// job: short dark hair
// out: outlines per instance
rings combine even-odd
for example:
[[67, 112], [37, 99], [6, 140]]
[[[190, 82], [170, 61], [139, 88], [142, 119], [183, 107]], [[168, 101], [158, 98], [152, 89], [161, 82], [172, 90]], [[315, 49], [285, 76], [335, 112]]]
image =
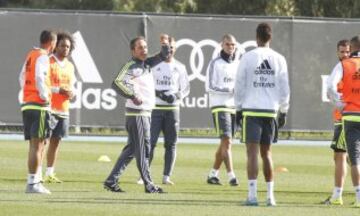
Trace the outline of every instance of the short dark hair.
[[236, 40], [236, 38], [231, 34], [228, 33], [224, 35], [223, 34], [222, 41], [227, 40], [231, 40], [232, 39]]
[[337, 49], [339, 49], [340, 46], [350, 46], [350, 41], [346, 39], [344, 39], [339, 41], [338, 41], [337, 45]]
[[257, 26], [256, 33], [256, 38], [262, 42], [265, 43], [269, 41], [272, 37], [272, 30], [270, 24], [266, 23], [261, 23]]
[[169, 39], [169, 43], [173, 42], [177, 42], [176, 41], [175, 37], [170, 36]]
[[65, 40], [69, 40], [71, 45], [70, 46], [70, 52], [74, 50], [75, 46], [75, 43], [72, 35], [68, 32], [64, 31], [61, 31], [57, 33], [57, 40], [56, 47], [58, 47], [60, 43], [60, 41]]
[[52, 41], [56, 40], [57, 38], [56, 32], [51, 30], [43, 30], [40, 35], [40, 44], [45, 44]]
[[353, 52], [359, 50], [360, 50], [360, 35], [356, 35], [358, 36], [354, 36], [350, 41], [350, 47], [352, 51]]
[[135, 49], [135, 45], [137, 41], [142, 40], [146, 41], [144, 37], [142, 36], [138, 36], [136, 37], [130, 41], [130, 49], [133, 50]]

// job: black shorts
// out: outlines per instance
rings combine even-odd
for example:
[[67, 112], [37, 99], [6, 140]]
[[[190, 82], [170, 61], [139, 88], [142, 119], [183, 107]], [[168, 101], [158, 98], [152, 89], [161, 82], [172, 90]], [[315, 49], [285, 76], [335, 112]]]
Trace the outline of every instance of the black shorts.
[[338, 124], [334, 124], [334, 133], [331, 145], [330, 147], [335, 151], [333, 152], [346, 152], [346, 147], [344, 134], [342, 124], [340, 123], [336, 123]]
[[29, 109], [22, 111], [22, 112], [24, 131], [24, 136], [25, 140], [29, 140], [32, 138], [36, 138], [43, 139], [48, 138], [50, 134], [49, 121], [49, 111], [45, 110], [35, 110]]
[[51, 119], [50, 124], [52, 126], [51, 129], [51, 137], [54, 138], [63, 138], [68, 136], [69, 132], [69, 118], [62, 118], [56, 115], [52, 115], [50, 119]]
[[214, 124], [217, 135], [221, 138], [226, 137], [231, 138], [234, 136], [235, 130], [235, 114], [229, 112], [219, 111], [218, 112], [214, 112], [212, 113], [213, 119]]
[[251, 143], [268, 144], [272, 144], [274, 140], [275, 136], [275, 132], [276, 126], [275, 118], [271, 117], [262, 117], [248, 116], [244, 116], [243, 118], [242, 131], [242, 140], [241, 138], [242, 143]]
[[360, 122], [353, 121], [343, 120], [343, 124], [347, 149], [348, 150], [348, 154], [351, 165], [360, 165]]

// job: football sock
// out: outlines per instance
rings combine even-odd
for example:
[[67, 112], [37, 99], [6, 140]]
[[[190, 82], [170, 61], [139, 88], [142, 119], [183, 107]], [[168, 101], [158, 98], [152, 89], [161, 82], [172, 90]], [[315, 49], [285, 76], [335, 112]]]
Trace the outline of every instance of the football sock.
[[342, 197], [343, 188], [338, 187], [334, 187], [332, 197], [330, 198], [335, 199], [337, 199], [341, 197]]
[[36, 178], [36, 182], [39, 182], [43, 180], [42, 175], [42, 166], [40, 166], [42, 165], [38, 166], [36, 173], [36, 175], [35, 173], [37, 180]]
[[248, 180], [248, 190], [249, 188], [248, 194], [248, 198], [250, 199], [257, 198], [257, 180], [255, 179], [253, 180]]
[[47, 167], [46, 172], [46, 176], [50, 176], [54, 174], [54, 167]]
[[357, 202], [360, 202], [360, 185], [353, 187], [355, 188], [356, 198]]
[[236, 178], [235, 173], [232, 171], [231, 171], [227, 173], [229, 181], [235, 178]]
[[213, 169], [211, 169], [209, 175], [209, 177], [217, 177], [219, 172], [219, 170]]
[[27, 180], [27, 184], [33, 184], [38, 183], [36, 176], [36, 174], [28, 174]]
[[273, 199], [274, 197], [274, 182], [273, 181], [265, 183], [267, 184], [267, 198], [269, 199]]

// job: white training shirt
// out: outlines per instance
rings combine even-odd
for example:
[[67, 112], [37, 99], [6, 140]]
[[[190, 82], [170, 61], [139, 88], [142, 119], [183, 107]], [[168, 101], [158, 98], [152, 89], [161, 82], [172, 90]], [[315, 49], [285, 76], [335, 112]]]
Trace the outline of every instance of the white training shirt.
[[342, 80], [343, 74], [342, 62], [338, 62], [338, 64], [336, 64], [327, 80], [327, 95], [332, 103], [333, 103], [338, 107], [340, 108], [342, 102], [341, 100], [342, 94], [338, 92], [338, 83]]
[[283, 113], [287, 113], [289, 106], [290, 90], [289, 85], [287, 64], [285, 58], [275, 51], [268, 47], [259, 47], [248, 52], [243, 55], [240, 61], [236, 77], [235, 88], [235, 105], [238, 110], [248, 109], [251, 110], [271, 110], [276, 112], [279, 110]]
[[230, 107], [234, 107], [234, 93], [235, 79], [238, 66], [240, 60], [235, 60], [229, 63], [219, 56], [210, 62], [208, 67], [205, 85], [206, 92], [208, 92], [209, 96], [209, 107], [221, 106]]
[[157, 65], [152, 69], [152, 72], [154, 80], [155, 90], [162, 91], [166, 91], [165, 93], [166, 95], [173, 94], [178, 94], [180, 97], [171, 104], [156, 97], [156, 105], [179, 105], [181, 100], [185, 97], [189, 95], [190, 89], [190, 85], [186, 69], [184, 65], [175, 59], [173, 59], [169, 62], [164, 61]]

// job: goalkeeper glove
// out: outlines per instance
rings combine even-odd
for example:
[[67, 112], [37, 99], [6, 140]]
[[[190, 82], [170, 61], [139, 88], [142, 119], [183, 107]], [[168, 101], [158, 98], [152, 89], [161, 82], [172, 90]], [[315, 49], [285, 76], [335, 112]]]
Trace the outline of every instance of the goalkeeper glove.
[[164, 101], [167, 101], [168, 97], [165, 93], [167, 91], [160, 91], [156, 90], [155, 93], [157, 97]]
[[236, 114], [236, 123], [238, 127], [241, 127], [242, 123], [242, 117], [243, 119], [242, 111], [237, 111]]
[[278, 117], [278, 127], [280, 128], [284, 127], [284, 126], [286, 123], [286, 113], [280, 113]]

